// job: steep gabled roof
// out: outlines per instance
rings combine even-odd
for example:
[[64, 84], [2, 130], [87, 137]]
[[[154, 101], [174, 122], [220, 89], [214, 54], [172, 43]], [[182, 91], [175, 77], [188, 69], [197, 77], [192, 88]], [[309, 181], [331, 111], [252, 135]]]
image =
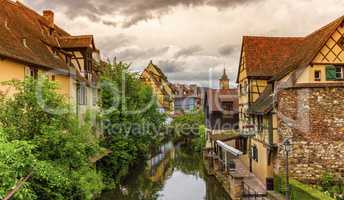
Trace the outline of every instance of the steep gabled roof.
[[[44, 17], [21, 3], [8, 0], [0, 0], [0, 22], [2, 22], [0, 25], [0, 57], [3, 57], [11, 59], [31, 65], [56, 69], [68, 69], [69, 67], [63, 57], [60, 57], [57, 52], [64, 52], [60, 44], [67, 46], [90, 46], [90, 42], [94, 46], [93, 37], [87, 36], [72, 36], [54, 24], [53, 24]], [[68, 38], [72, 38], [70, 41], [64, 41]]]
[[[0, 56], [6, 57], [18, 60], [26, 63], [52, 68], [68, 68], [65, 62], [53, 53], [49, 47], [57, 45], [53, 37], [48, 37], [42, 30], [42, 26], [46, 23], [46, 19], [20, 3], [15, 3], [5, 0], [0, 2], [0, 21], [5, 23], [0, 24]], [[68, 35], [64, 32], [60, 31], [58, 34]]]
[[251, 36], [244, 36], [242, 44], [242, 53], [245, 56], [240, 59], [244, 59], [247, 75], [249, 77], [260, 77], [269, 79], [275, 74], [279, 72], [283, 69], [281, 66], [294, 52], [300, 44], [304, 38], [296, 37], [273, 37]]
[[280, 67], [284, 69], [275, 75], [271, 80], [272, 81], [281, 79], [288, 74], [296, 69], [300, 69], [301, 71], [311, 63], [314, 59], [318, 53], [338, 27], [343, 24], [344, 16], [342, 16], [329, 24], [316, 31], [305, 37], [305, 38], [296, 50]]

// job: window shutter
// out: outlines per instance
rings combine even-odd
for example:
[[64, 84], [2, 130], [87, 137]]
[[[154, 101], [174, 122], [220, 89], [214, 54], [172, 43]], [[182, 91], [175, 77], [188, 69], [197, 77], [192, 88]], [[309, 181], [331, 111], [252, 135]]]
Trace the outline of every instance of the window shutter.
[[326, 65], [326, 79], [329, 80], [336, 80], [336, 67], [332, 65], [328, 65], [327, 67]]

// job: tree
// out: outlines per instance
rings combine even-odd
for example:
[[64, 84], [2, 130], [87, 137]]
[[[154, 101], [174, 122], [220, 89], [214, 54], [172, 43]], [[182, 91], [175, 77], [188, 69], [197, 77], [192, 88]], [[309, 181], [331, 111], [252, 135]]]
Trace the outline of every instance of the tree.
[[196, 112], [186, 113], [182, 115], [180, 115], [174, 118], [171, 124], [174, 129], [176, 136], [177, 137], [181, 135], [197, 134], [198, 132], [199, 126], [204, 124], [204, 113], [200, 111]]
[[[5, 83], [15, 88], [16, 93], [10, 98], [3, 96], [0, 103], [0, 121], [3, 131], [3, 138], [0, 144], [0, 148], [8, 151], [16, 148], [20, 146], [19, 150], [14, 152], [12, 160], [0, 155], [0, 164], [7, 178], [11, 180], [4, 188], [1, 192], [9, 190], [20, 179], [27, 174], [33, 172], [32, 176], [25, 186], [15, 197], [18, 199], [92, 199], [94, 195], [100, 193], [103, 188], [102, 177], [96, 170], [89, 161], [89, 157], [95, 154], [99, 149], [98, 141], [92, 133], [91, 127], [87, 121], [81, 124], [74, 113], [72, 113], [63, 96], [56, 93], [57, 85], [41, 76], [38, 80], [31, 78], [27, 78], [23, 81], [13, 81]], [[15, 173], [10, 173], [12, 169]], [[3, 167], [7, 164], [8, 168]]]
[[151, 88], [145, 85], [137, 74], [129, 71], [129, 65], [122, 63], [114, 63], [107, 66], [104, 71], [101, 83], [100, 106], [102, 110], [102, 117], [104, 124], [104, 134], [105, 138], [104, 146], [113, 152], [110, 156], [102, 160], [99, 165], [109, 178], [106, 182], [112, 182], [117, 185], [122, 177], [128, 173], [129, 168], [139, 160], [147, 155], [150, 146], [157, 144], [159, 136], [160, 127], [165, 120], [164, 115], [159, 112], [157, 104]]

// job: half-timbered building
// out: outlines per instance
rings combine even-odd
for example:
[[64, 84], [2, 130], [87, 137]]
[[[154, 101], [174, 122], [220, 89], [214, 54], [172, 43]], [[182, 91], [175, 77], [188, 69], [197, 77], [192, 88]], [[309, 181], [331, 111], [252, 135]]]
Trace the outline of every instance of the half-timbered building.
[[165, 75], [158, 66], [156, 66], [151, 60], [149, 64], [147, 67], [146, 67], [141, 75], [141, 79], [148, 85], [152, 88], [154, 93], [157, 98], [160, 108], [165, 112], [173, 113], [174, 109], [174, 101], [175, 91], [171, 83], [170, 83]]
[[[75, 110], [82, 117], [86, 109], [96, 109], [97, 90], [96, 86], [98, 71], [94, 64], [99, 60], [99, 52], [95, 46], [93, 36], [73, 36], [68, 33], [55, 24], [53, 11], [45, 10], [41, 15], [21, 3], [7, 0], [2, 0], [0, 3], [0, 64], [2, 71], [0, 75], [0, 81], [14, 80], [23, 80], [27, 75], [36, 78], [40, 75], [45, 75], [51, 80], [56, 82], [59, 88], [58, 92], [66, 97], [72, 105], [75, 105]], [[0, 87], [1, 92], [10, 95], [14, 92], [9, 88], [5, 86]]]
[[250, 153], [240, 157], [244, 164], [264, 182], [276, 173], [282, 173], [284, 165], [284, 155], [280, 146], [285, 139], [290, 137], [294, 148], [290, 163], [292, 176], [302, 181], [316, 181], [327, 171], [343, 177], [343, 171], [338, 170], [337, 166], [344, 166], [342, 162], [337, 161], [344, 150], [340, 147], [343, 143], [344, 119], [342, 103], [344, 99], [344, 82], [343, 75], [344, 57], [343, 16], [328, 25], [305, 37], [264, 37], [244, 36], [237, 82], [240, 88], [239, 96], [240, 128], [241, 135], [246, 138], [248, 146], [243, 147]]

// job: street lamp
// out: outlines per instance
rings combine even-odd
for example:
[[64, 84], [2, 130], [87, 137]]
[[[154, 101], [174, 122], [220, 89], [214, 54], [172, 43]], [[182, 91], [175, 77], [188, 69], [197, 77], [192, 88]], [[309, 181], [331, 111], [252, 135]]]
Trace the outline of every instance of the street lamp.
[[288, 158], [290, 151], [291, 153], [292, 148], [291, 141], [290, 143], [290, 138], [286, 138], [283, 142], [283, 147], [286, 157], [286, 200], [290, 200], [290, 196], [289, 179], [289, 173]]

